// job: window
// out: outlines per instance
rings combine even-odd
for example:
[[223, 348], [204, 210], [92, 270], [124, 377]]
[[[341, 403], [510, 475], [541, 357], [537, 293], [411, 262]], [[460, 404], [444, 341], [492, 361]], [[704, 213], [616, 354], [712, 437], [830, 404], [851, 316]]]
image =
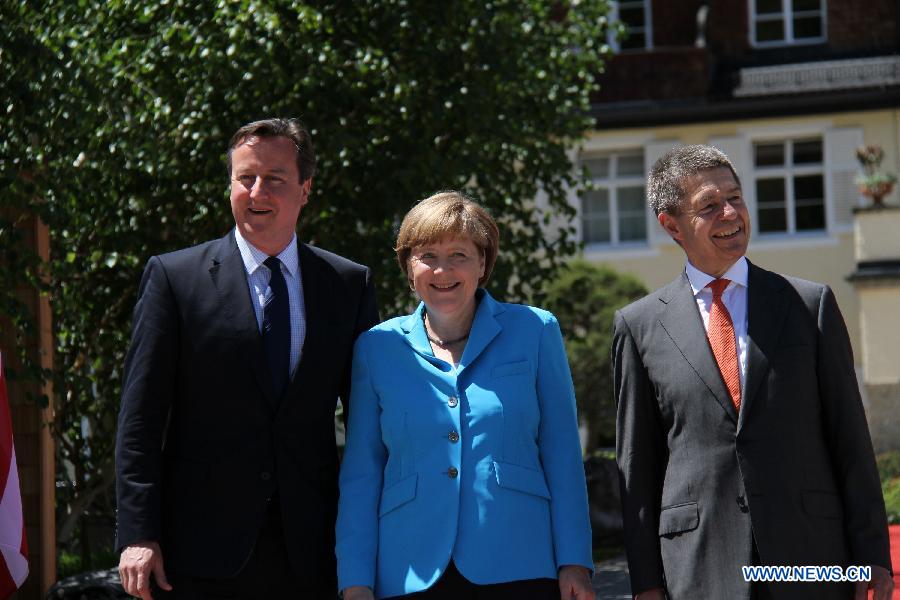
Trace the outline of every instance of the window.
[[640, 50], [652, 48], [652, 14], [649, 0], [621, 0], [613, 3], [611, 16], [613, 21], [618, 21], [625, 25], [625, 37], [621, 39], [613, 39], [611, 45], [616, 51], [623, 50]]
[[751, 20], [753, 44], [757, 46], [775, 46], [779, 45], [821, 42], [825, 40], [825, 0], [751, 0]]
[[590, 173], [592, 188], [582, 195], [582, 238], [585, 243], [616, 244], [644, 244], [647, 239], [647, 223], [644, 184], [644, 153], [639, 150], [634, 152], [611, 153], [586, 157], [581, 161]]
[[786, 233], [791, 234], [810, 231], [824, 231], [826, 227], [825, 193], [823, 159], [823, 143], [821, 138], [807, 138], [792, 140], [758, 142], [753, 144], [754, 176], [757, 210], [756, 224], [760, 234]]

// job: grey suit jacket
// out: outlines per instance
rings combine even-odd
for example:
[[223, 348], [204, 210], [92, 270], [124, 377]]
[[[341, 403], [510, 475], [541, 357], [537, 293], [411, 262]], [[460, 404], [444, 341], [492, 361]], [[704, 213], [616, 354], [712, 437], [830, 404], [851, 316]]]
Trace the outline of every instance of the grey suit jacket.
[[[751, 586], [743, 580], [741, 566], [751, 564], [754, 538], [761, 565], [878, 565], [891, 568], [884, 505], [845, 324], [829, 287], [768, 272], [751, 264], [748, 279], [748, 350], [746, 379], [740, 414], [735, 410], [714, 358], [686, 275], [616, 313], [612, 354], [617, 405], [617, 457], [620, 473], [626, 545], [633, 592], [664, 586], [672, 599], [748, 599]], [[775, 598], [847, 598], [848, 584], [783, 583], [770, 586]]]

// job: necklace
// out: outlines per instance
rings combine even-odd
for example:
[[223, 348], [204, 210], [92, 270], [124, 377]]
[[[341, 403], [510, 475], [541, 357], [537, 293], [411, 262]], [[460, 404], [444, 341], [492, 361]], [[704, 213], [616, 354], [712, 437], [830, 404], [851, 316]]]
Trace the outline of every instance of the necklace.
[[423, 311], [422, 315], [423, 325], [425, 326], [426, 336], [429, 341], [430, 342], [443, 348], [466, 340], [469, 336], [469, 332], [462, 336], [451, 340], [442, 340], [432, 337], [428, 332], [428, 328], [426, 318], [427, 314]]
[[455, 339], [449, 340], [440, 340], [432, 337], [426, 332], [426, 336], [429, 341], [441, 347], [449, 346], [460, 342], [465, 340], [469, 337], [468, 333], [461, 337]]

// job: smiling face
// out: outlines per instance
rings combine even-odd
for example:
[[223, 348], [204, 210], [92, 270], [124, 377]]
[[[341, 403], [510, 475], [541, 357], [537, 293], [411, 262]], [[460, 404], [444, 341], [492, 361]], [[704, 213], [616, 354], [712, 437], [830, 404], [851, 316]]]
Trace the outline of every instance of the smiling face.
[[749, 213], [744, 201], [741, 188], [727, 166], [698, 172], [684, 179], [683, 186], [686, 192], [678, 215], [662, 213], [658, 216], [660, 223], [673, 239], [681, 245], [692, 265], [701, 271], [718, 278], [746, 253], [750, 235]]
[[428, 313], [446, 319], [463, 318], [475, 310], [475, 294], [479, 280], [485, 273], [485, 258], [474, 242], [469, 239], [451, 238], [414, 247], [410, 255], [408, 272], [412, 288], [424, 302]]
[[291, 242], [302, 207], [308, 202], [312, 179], [300, 183], [296, 160], [297, 148], [291, 140], [285, 137], [250, 137], [233, 149], [231, 159], [231, 183], [230, 202], [236, 224], [244, 238], [260, 250], [271, 256], [277, 255]]

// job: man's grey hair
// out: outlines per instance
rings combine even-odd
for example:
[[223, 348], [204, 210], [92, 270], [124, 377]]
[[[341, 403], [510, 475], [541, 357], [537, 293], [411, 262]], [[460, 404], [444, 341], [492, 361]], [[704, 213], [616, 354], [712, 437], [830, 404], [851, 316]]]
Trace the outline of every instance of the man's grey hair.
[[736, 183], [740, 186], [740, 180], [730, 160], [721, 150], [709, 145], [688, 145], [674, 148], [658, 159], [651, 169], [647, 184], [648, 203], [656, 216], [664, 212], [673, 215], [678, 214], [687, 191], [684, 186], [685, 179], [702, 171], [725, 167], [731, 171]]

